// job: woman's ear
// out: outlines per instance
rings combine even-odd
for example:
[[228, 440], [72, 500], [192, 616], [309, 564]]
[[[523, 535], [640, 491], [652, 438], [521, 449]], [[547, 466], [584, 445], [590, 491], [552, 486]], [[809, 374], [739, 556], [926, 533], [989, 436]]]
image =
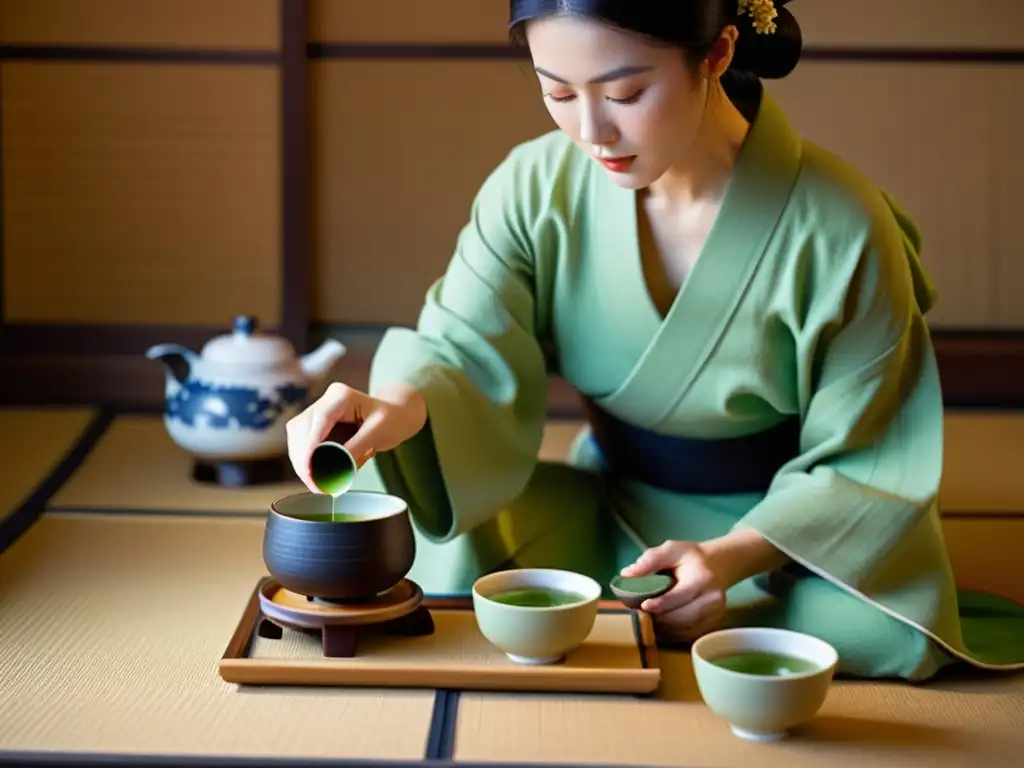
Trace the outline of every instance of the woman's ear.
[[733, 25], [729, 25], [723, 31], [705, 58], [706, 74], [709, 79], [718, 79], [727, 71], [734, 57], [735, 46], [738, 35], [738, 29]]

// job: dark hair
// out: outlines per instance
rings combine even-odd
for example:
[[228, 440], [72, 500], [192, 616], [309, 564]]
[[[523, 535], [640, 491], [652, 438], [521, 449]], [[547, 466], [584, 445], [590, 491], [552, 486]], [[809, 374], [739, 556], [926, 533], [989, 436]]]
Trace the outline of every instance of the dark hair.
[[656, 42], [681, 47], [691, 63], [701, 62], [728, 25], [735, 25], [739, 32], [729, 77], [783, 78], [797, 66], [802, 50], [802, 35], [797, 21], [784, 6], [791, 0], [773, 0], [778, 15], [774, 20], [776, 28], [772, 34], [761, 34], [755, 29], [752, 17], [739, 11], [739, 0], [510, 0], [510, 32], [513, 43], [525, 43], [525, 22], [544, 16], [558, 13], [592, 18], [615, 27], [636, 33]]

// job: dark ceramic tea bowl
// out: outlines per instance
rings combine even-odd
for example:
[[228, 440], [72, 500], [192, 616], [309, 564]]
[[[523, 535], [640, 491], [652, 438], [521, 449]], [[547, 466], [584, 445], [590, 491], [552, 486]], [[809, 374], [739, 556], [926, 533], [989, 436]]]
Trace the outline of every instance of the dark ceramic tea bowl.
[[415, 542], [407, 505], [398, 497], [376, 492], [349, 491], [336, 499], [322, 494], [302, 493], [280, 499], [271, 504], [263, 538], [263, 559], [270, 574], [288, 591], [312, 597], [337, 601], [352, 601], [372, 598], [397, 584], [407, 575], [413, 564], [415, 553]]

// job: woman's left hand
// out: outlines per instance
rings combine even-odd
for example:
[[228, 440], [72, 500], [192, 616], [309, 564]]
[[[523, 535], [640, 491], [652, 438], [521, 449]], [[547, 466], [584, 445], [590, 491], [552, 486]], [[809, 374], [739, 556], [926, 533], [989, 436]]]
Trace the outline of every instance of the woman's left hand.
[[635, 563], [622, 570], [622, 577], [638, 577], [661, 571], [672, 571], [677, 583], [667, 592], [655, 598], [648, 599], [639, 607], [652, 615], [659, 633], [673, 640], [692, 641], [717, 628], [725, 615], [728, 579], [716, 572], [712, 559], [698, 543], [669, 540], [659, 546], [645, 551]]

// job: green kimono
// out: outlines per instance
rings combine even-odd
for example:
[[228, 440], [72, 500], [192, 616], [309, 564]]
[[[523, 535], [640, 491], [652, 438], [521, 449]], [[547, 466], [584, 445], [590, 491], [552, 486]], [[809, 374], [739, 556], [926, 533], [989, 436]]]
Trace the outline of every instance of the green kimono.
[[[798, 136], [776, 103], [765, 93], [704, 250], [666, 317], [659, 313], [647, 290], [640, 259], [635, 194], [619, 187], [559, 131], [517, 146], [482, 186], [448, 269], [430, 289], [416, 329], [391, 328], [375, 354], [370, 390], [396, 379], [416, 385], [428, 404], [428, 426], [418, 435], [365, 467], [356, 487], [384, 489], [408, 500], [417, 530], [417, 560], [410, 575], [428, 592], [466, 592], [476, 577], [499, 567], [549, 566], [577, 570], [605, 582], [646, 548], [668, 539], [699, 541], [725, 534], [735, 526], [753, 527], [804, 569], [781, 591], [765, 590], [755, 578], [730, 590], [728, 623], [787, 627], [825, 638], [841, 653], [840, 673], [922, 680], [956, 659], [987, 668], [1024, 668], [1024, 610], [1003, 600], [957, 592], [944, 544], [936, 501], [942, 472], [943, 408], [936, 359], [924, 317], [934, 304], [934, 291], [918, 260], [920, 234], [896, 203], [848, 165]], [[546, 385], [554, 370], [608, 414], [652, 432], [714, 440], [764, 431], [789, 416], [799, 419], [799, 448], [777, 473], [766, 492], [698, 494], [673, 492], [609, 470], [584, 431], [568, 465], [538, 461], [546, 413]]]

